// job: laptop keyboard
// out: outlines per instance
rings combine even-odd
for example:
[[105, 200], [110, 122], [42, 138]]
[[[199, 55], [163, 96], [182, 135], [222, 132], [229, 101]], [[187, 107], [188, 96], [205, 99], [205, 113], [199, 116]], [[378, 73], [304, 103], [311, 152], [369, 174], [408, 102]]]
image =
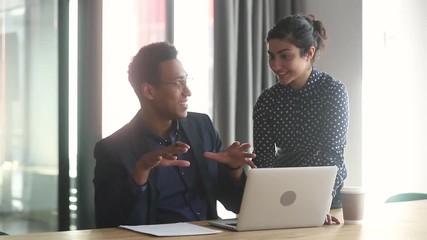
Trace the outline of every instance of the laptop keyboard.
[[235, 226], [237, 226], [237, 223], [226, 223], [226, 225]]

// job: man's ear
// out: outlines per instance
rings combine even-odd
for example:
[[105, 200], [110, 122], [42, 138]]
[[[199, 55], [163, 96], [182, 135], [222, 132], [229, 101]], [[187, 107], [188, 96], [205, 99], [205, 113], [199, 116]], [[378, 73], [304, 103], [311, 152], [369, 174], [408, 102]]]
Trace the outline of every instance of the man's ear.
[[153, 86], [145, 82], [141, 84], [140, 89], [142, 97], [149, 100], [153, 100], [154, 98], [154, 88]]

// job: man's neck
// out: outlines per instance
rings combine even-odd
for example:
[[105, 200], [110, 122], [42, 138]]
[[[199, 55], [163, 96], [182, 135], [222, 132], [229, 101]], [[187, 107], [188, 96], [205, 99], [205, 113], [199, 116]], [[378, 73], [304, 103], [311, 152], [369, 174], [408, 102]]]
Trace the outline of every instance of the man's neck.
[[152, 132], [161, 137], [166, 138], [169, 136], [171, 129], [172, 131], [173, 121], [175, 120], [166, 119], [161, 117], [156, 114], [152, 114], [144, 113], [144, 111], [142, 111], [142, 118], [144, 122], [144, 123]]

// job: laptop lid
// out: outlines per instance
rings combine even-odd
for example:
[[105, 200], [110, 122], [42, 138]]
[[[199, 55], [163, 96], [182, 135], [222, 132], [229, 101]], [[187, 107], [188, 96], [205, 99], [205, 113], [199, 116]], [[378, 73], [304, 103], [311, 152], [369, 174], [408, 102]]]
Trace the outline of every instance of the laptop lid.
[[239, 215], [234, 228], [231, 220], [216, 220], [208, 222], [212, 225], [240, 231], [304, 227], [311, 227], [323, 225], [331, 203], [331, 195], [336, 176], [337, 170], [336, 166], [322, 166], [318, 167], [276, 168], [258, 168], [249, 170]]

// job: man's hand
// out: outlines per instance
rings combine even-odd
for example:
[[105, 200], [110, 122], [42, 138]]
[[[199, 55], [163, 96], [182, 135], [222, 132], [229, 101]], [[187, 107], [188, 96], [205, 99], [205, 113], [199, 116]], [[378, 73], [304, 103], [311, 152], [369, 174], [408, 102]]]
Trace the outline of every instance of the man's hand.
[[149, 173], [151, 169], [158, 166], [162, 166], [166, 167], [171, 166], [186, 167], [190, 166], [190, 162], [185, 160], [181, 160], [177, 159], [177, 154], [181, 154], [187, 152], [191, 146], [179, 141], [174, 144], [145, 154], [139, 159], [134, 170], [133, 175], [135, 182], [139, 185], [145, 184], [147, 182]]
[[225, 151], [220, 153], [206, 152], [204, 154], [205, 157], [215, 160], [219, 162], [228, 165], [232, 169], [241, 169], [244, 165], [248, 165], [252, 168], [256, 168], [255, 164], [252, 162], [252, 158], [255, 158], [256, 155], [253, 153], [249, 153], [248, 150], [251, 146], [250, 144], [246, 143], [241, 144], [236, 141], [228, 147]]

